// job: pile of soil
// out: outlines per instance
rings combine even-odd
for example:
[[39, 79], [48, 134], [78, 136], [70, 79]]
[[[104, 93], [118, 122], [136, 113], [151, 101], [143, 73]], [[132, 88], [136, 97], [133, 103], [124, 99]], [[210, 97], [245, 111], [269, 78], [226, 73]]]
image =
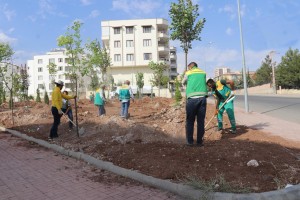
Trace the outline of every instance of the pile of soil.
[[[226, 114], [224, 114], [225, 128], [222, 132], [216, 130], [216, 118], [209, 124], [206, 131], [204, 147], [190, 147], [185, 145], [185, 103], [175, 106], [174, 99], [145, 97], [130, 104], [130, 119], [124, 119], [119, 116], [120, 104], [118, 100], [110, 100], [105, 106], [107, 115], [99, 117], [97, 108], [89, 100], [79, 100], [77, 107], [77, 113], [79, 126], [85, 129], [84, 135], [78, 137], [75, 129], [69, 131], [67, 119], [62, 118], [59, 128], [59, 138], [52, 142], [75, 151], [80, 151], [124, 168], [131, 169], [157, 178], [170, 180], [174, 182], [184, 182], [188, 179], [200, 179], [208, 182], [221, 176], [229, 184], [234, 188], [246, 189], [250, 192], [263, 192], [283, 188], [288, 184], [299, 184], [300, 180], [299, 165], [300, 154], [299, 143], [285, 140], [281, 138], [272, 136], [259, 130], [254, 130], [242, 125], [237, 124], [237, 134], [229, 134], [230, 125]], [[12, 121], [12, 113], [5, 104], [0, 106], [0, 125], [17, 130], [39, 139], [47, 140], [53, 120], [49, 105], [43, 103], [27, 102], [25, 103], [16, 103]], [[214, 115], [214, 105], [207, 104], [206, 123]], [[258, 167], [246, 165], [251, 160], [257, 160]], [[76, 116], [74, 107], [72, 115]]]

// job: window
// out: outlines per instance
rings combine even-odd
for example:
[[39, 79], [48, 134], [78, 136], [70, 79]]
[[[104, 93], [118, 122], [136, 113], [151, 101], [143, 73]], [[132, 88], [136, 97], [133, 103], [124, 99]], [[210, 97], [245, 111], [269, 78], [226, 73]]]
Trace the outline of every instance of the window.
[[63, 58], [58, 58], [58, 62], [61, 63], [63, 62]]
[[43, 64], [43, 60], [42, 59], [38, 59], [38, 64]]
[[41, 75], [39, 75], [38, 78], [38, 80], [43, 80], [43, 76]]
[[151, 26], [143, 26], [143, 33], [151, 33]]
[[63, 67], [61, 66], [59, 66], [58, 69], [58, 71], [63, 71]]
[[121, 55], [119, 54], [115, 54], [114, 57], [114, 61], [116, 62], [121, 61]]
[[49, 79], [50, 81], [54, 81], [56, 76], [54, 75], [49, 75]]
[[114, 27], [114, 34], [120, 34], [120, 30], [121, 28], [120, 27], [116, 27], [115, 29]]
[[133, 47], [133, 40], [126, 40], [126, 47]]
[[152, 58], [152, 54], [150, 53], [144, 53], [144, 60], [151, 60]]
[[70, 70], [70, 66], [65, 66], [65, 72], [69, 72]]
[[126, 27], [126, 34], [133, 34], [133, 26], [129, 26], [131, 27]]
[[65, 88], [73, 88], [71, 87], [75, 88], [75, 83], [65, 83]]
[[126, 60], [129, 61], [134, 61], [134, 55], [132, 54], [127, 54], [126, 56]]
[[114, 41], [114, 47], [116, 48], [120, 48], [121, 47], [121, 43], [118, 39], [117, 41]]
[[52, 90], [53, 88], [53, 83], [49, 83], [49, 90]]
[[143, 42], [143, 46], [151, 46], [151, 39], [144, 39]]
[[43, 68], [41, 67], [39, 67], [38, 70], [38, 72], [43, 72]]
[[55, 63], [55, 59], [54, 58], [50, 58], [49, 61], [49, 65], [51, 63]]
[[38, 89], [44, 89], [44, 85], [42, 84], [38, 84]]
[[63, 75], [58, 75], [58, 79], [63, 79]]
[[70, 80], [70, 76], [68, 75], [66, 75], [65, 78], [65, 80]]

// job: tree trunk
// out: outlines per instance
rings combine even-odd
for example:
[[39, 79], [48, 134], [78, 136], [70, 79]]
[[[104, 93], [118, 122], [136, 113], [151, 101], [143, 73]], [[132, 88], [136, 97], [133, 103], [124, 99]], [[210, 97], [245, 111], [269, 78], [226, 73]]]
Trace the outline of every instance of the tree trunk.
[[185, 66], [187, 71], [188, 69], [187, 58], [187, 54], [188, 54], [187, 50], [185, 50]]

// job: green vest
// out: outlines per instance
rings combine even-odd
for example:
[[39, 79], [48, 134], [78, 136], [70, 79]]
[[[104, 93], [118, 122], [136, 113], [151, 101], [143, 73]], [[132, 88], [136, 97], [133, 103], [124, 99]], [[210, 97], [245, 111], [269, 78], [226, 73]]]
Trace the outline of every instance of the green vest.
[[220, 102], [224, 102], [230, 95], [231, 94], [231, 90], [226, 84], [226, 80], [218, 80], [216, 83], [216, 90], [214, 94], [218, 99], [219, 97]]
[[202, 70], [196, 67], [193, 67], [192, 69], [186, 72], [187, 79], [186, 96], [188, 98], [195, 96], [205, 96], [209, 93], [207, 92], [206, 79], [206, 73]]
[[104, 102], [100, 95], [100, 92], [102, 91], [98, 90], [97, 89], [94, 100], [94, 104], [97, 106], [105, 104], [104, 103]]
[[127, 85], [122, 85], [120, 89], [119, 90], [119, 100], [121, 101], [126, 99], [127, 100], [131, 99], [130, 98], [129, 86]]

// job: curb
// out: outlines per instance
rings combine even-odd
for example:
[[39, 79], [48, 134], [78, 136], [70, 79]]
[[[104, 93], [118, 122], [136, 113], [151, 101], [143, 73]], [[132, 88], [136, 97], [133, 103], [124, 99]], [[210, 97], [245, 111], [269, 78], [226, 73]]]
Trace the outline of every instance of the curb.
[[273, 191], [260, 193], [239, 194], [231, 193], [212, 192], [208, 193], [200, 190], [197, 190], [189, 186], [179, 184], [145, 175], [138, 172], [119, 167], [110, 162], [99, 160], [93, 157], [80, 152], [75, 152], [64, 148], [60, 146], [55, 144], [51, 144], [43, 140], [37, 139], [26, 135], [18, 131], [7, 129], [0, 126], [0, 130], [9, 132], [13, 135], [32, 142], [39, 144], [39, 145], [53, 150], [61, 154], [78, 159], [82, 160], [97, 167], [111, 172], [140, 182], [157, 188], [163, 190], [168, 191], [185, 198], [194, 199], [200, 199], [223, 200], [298, 200], [300, 196], [300, 184], [280, 190]]

